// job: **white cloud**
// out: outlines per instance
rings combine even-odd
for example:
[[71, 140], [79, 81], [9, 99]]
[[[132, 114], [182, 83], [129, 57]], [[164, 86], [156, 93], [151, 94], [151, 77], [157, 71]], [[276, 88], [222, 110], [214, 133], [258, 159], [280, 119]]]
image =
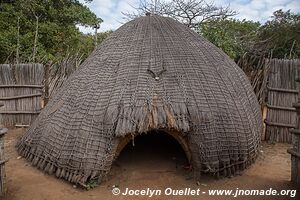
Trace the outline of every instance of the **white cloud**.
[[[268, 20], [274, 11], [281, 9], [285, 11], [290, 9], [293, 12], [300, 12], [300, 5], [299, 0], [207, 0], [213, 2], [217, 5], [228, 6], [239, 13], [235, 18], [242, 19], [264, 22]], [[93, 0], [93, 2], [86, 4], [96, 15], [104, 20], [104, 21], [101, 25], [100, 31], [114, 30], [121, 26], [125, 22], [126, 22], [123, 18], [122, 12], [127, 12], [134, 11], [133, 6], [137, 7], [139, 4], [139, 0]], [[92, 29], [88, 29], [84, 27], [80, 27], [80, 30], [86, 33], [94, 31]], [[80, 2], [84, 3], [84, 0], [80, 0]]]
[[[134, 10], [133, 6], [138, 5], [138, 0], [93, 0], [92, 3], [88, 3], [84, 5], [86, 5], [95, 13], [96, 13], [98, 17], [102, 18], [104, 22], [101, 24], [100, 31], [103, 31], [114, 30], [121, 26], [122, 24], [126, 22], [124, 19], [122, 12], [130, 12]], [[80, 30], [86, 33], [93, 32], [92, 28], [80, 27]], [[84, 0], [80, 0], [80, 2], [84, 3]]]
[[293, 12], [300, 12], [300, 3], [298, 3], [298, 0], [251, 0], [240, 2], [242, 1], [236, 0], [235, 1], [231, 1], [232, 3], [230, 4], [232, 9], [237, 11], [239, 14], [235, 17], [239, 19], [244, 19], [263, 22], [267, 21], [272, 15], [274, 11], [281, 9], [285, 11], [289, 10], [289, 9]]

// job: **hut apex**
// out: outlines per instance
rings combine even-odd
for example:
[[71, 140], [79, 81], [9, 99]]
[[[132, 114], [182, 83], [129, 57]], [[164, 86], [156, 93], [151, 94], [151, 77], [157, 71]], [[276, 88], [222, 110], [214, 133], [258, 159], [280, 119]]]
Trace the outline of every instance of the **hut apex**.
[[113, 33], [100, 45], [93, 52], [63, 85], [53, 97], [18, 143], [17, 147], [19, 154], [41, 170], [73, 183], [85, 185], [89, 180], [97, 180], [99, 184], [110, 170], [113, 162], [127, 143], [132, 141], [135, 136], [155, 131], [163, 131], [176, 139], [186, 153], [197, 179], [204, 173], [220, 176], [232, 176], [248, 167], [257, 157], [262, 127], [261, 111], [255, 95], [247, 77], [241, 69], [221, 50], [187, 27], [172, 19], [156, 15], [151, 15], [138, 18], [125, 24]]

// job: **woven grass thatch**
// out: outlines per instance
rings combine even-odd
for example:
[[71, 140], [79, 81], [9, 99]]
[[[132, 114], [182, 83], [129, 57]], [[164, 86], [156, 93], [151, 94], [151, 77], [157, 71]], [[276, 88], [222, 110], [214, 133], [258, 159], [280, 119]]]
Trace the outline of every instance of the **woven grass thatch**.
[[178, 132], [188, 145], [188, 150], [191, 154], [191, 161], [196, 175], [206, 172], [228, 176], [247, 167], [256, 158], [262, 127], [261, 115], [258, 103], [247, 78], [243, 71], [219, 49], [203, 38], [183, 25], [171, 19], [158, 16], [146, 16], [134, 20], [124, 25], [107, 38], [65, 83], [48, 104], [18, 144], [18, 152], [40, 169], [72, 182], [85, 184], [89, 179], [96, 179], [100, 182], [110, 169], [119, 145], [124, 138], [147, 132], [154, 129], [161, 129], [171, 132]]

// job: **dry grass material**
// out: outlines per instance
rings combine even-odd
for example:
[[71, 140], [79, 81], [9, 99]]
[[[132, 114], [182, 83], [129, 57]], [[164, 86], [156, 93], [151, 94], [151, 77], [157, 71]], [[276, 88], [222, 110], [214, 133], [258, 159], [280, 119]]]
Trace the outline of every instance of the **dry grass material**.
[[168, 131], [176, 131], [184, 136], [191, 153], [191, 161], [197, 179], [201, 173], [209, 173], [221, 176], [232, 176], [249, 166], [256, 159], [262, 128], [261, 112], [258, 102], [248, 79], [244, 72], [224, 53], [199, 35], [173, 19], [161, 17], [156, 15], [138, 18], [124, 25], [116, 31], [97, 48], [50, 99], [47, 105], [18, 144], [18, 152], [35, 166], [40, 169], [71, 182], [84, 185], [90, 180], [96, 180], [100, 182], [110, 170], [121, 137], [144, 133], [157, 129]]
[[49, 63], [46, 65], [45, 72], [45, 93], [46, 101], [53, 96], [55, 92], [59, 89], [68, 78], [79, 66], [82, 61], [82, 57], [78, 56], [70, 56], [59, 62], [53, 63]]
[[289, 134], [289, 129], [295, 127], [296, 121], [296, 110], [293, 106], [293, 103], [297, 102], [297, 98], [298, 92], [295, 80], [297, 74], [300, 69], [300, 60], [287, 60], [271, 59], [270, 62], [270, 70], [268, 84], [268, 99], [267, 104], [268, 112], [267, 110], [266, 129], [266, 140], [273, 142], [283, 142], [292, 143], [292, 137], [290, 133]]
[[14, 126], [16, 124], [26, 125], [31, 124], [40, 112], [41, 108], [41, 101], [43, 85], [44, 71], [43, 65], [39, 64], [26, 64], [12, 65], [4, 64], [0, 66], [0, 100], [5, 104], [0, 110], [0, 114], [4, 115], [1, 119], [0, 123], [8, 127]]
[[[23, 158], [19, 159], [15, 147], [19, 137], [24, 134], [23, 129], [15, 129], [9, 131], [5, 138], [7, 156], [11, 159], [6, 163], [7, 185], [7, 197], [0, 200], [89, 200], [115, 200], [119, 199], [128, 200], [166, 200], [170, 199], [181, 200], [193, 200], [197, 199], [214, 200], [231, 200], [235, 199], [254, 200], [283, 200], [300, 199], [300, 193], [293, 198], [286, 196], [277, 195], [273, 196], [241, 196], [237, 198], [230, 196], [212, 196], [208, 195], [208, 191], [218, 189], [234, 190], [237, 188], [245, 189], [266, 190], [273, 188], [280, 190], [290, 190], [295, 189], [290, 181], [291, 165], [291, 157], [286, 151], [292, 145], [282, 143], [272, 144], [262, 142], [261, 152], [255, 163], [243, 172], [242, 176], [238, 176], [228, 179], [228, 178], [216, 180], [215, 178], [204, 175], [198, 182], [190, 178], [192, 173], [182, 166], [181, 161], [185, 158], [180, 149], [175, 149], [161, 141], [157, 143], [154, 141], [150, 142], [153, 146], [147, 144], [146, 141], [142, 143], [135, 137], [135, 148], [130, 145], [122, 151], [119, 157], [113, 165], [109, 175], [109, 180], [92, 190], [87, 191], [83, 191], [79, 189], [74, 189], [71, 184], [67, 184], [63, 181], [56, 180], [54, 177], [45, 175], [45, 173], [34, 168]], [[143, 196], [136, 197], [128, 196], [117, 197], [112, 195], [111, 191], [115, 186], [119, 187], [122, 192], [127, 188], [138, 189], [146, 187], [164, 190], [169, 187], [174, 188], [186, 188], [197, 189], [200, 187], [202, 191], [207, 192], [207, 194], [200, 197], [190, 196], [174, 196], [174, 198], [164, 195], [147, 198]], [[136, 151], [136, 148], [143, 150], [144, 151]], [[177, 160], [173, 159], [175, 155]]]
[[265, 106], [266, 102], [265, 103], [266, 99], [267, 91], [266, 93], [267, 86], [267, 82], [270, 68], [269, 63], [270, 65], [269, 60], [271, 59], [267, 59], [263, 57], [259, 57], [251, 55], [246, 54], [240, 58], [237, 64], [241, 67], [248, 77], [250, 81], [254, 91], [260, 104], [262, 109]]

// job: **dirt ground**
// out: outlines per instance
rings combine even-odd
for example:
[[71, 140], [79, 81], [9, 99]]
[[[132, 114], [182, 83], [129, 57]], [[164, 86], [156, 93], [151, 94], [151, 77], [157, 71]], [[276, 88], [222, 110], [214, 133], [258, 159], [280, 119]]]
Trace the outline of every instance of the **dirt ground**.
[[[240, 196], [236, 198], [232, 196], [212, 196], [208, 195], [208, 190], [215, 189], [222, 189], [235, 190], [236, 188], [243, 189], [275, 189], [279, 190], [288, 189], [294, 189], [290, 181], [290, 155], [285, 151], [291, 146], [286, 144], [272, 144], [262, 143], [261, 154], [255, 163], [240, 176], [217, 180], [211, 177], [205, 176], [198, 182], [191, 178], [191, 172], [185, 169], [186, 163], [185, 156], [182, 150], [170, 141], [166, 143], [158, 142], [157, 138], [141, 138], [140, 141], [135, 141], [135, 148], [131, 144], [122, 151], [120, 156], [114, 164], [112, 171], [107, 181], [94, 189], [87, 191], [74, 186], [67, 182], [48, 175], [31, 166], [26, 160], [18, 156], [15, 149], [15, 145], [18, 138], [25, 132], [22, 128], [9, 131], [5, 138], [6, 154], [10, 160], [6, 165], [7, 183], [8, 191], [5, 200], [108, 200], [131, 199], [153, 199], [157, 200], [170, 199], [261, 199], [265, 200], [270, 199], [299, 199], [299, 191], [297, 191], [297, 197], [292, 198], [288, 196]], [[202, 193], [198, 196], [168, 196], [164, 195], [150, 197], [144, 196], [128, 196], [122, 195], [114, 196], [111, 191], [114, 186], [120, 188], [121, 192], [125, 192], [125, 188], [134, 189], [158, 189], [163, 191], [167, 188], [178, 189], [191, 188], [206, 192], [206, 194]], [[147, 146], [145, 139], [150, 145]]]

